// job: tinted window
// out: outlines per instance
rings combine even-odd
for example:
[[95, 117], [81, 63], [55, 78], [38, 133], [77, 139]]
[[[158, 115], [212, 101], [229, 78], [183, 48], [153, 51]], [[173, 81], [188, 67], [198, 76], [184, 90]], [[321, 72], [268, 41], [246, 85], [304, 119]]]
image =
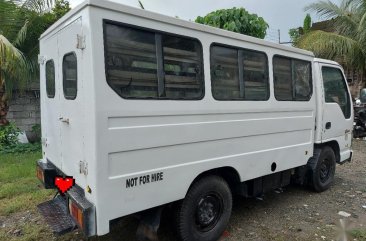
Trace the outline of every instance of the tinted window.
[[275, 98], [278, 100], [293, 100], [293, 85], [292, 76], [291, 61], [290, 59], [274, 57], [273, 62], [274, 80]]
[[108, 84], [121, 96], [125, 98], [135, 98], [144, 99], [148, 98], [161, 99], [200, 99], [203, 97], [204, 87], [202, 61], [202, 47], [198, 41], [189, 38], [154, 32], [153, 30], [145, 30], [124, 26], [118, 24], [106, 22], [104, 27], [105, 41], [106, 75]]
[[244, 50], [242, 56], [243, 54], [243, 65], [244, 85], [244, 89], [245, 93], [244, 96], [245, 100], [268, 100], [269, 96], [268, 75], [268, 69], [267, 56], [263, 53], [256, 52]]
[[273, 58], [274, 85], [275, 96], [277, 100], [286, 101], [306, 101], [310, 100], [312, 92], [311, 62], [305, 61], [297, 60], [289, 58], [277, 56]]
[[155, 34], [151, 32], [132, 29], [133, 28], [124, 27], [110, 24], [106, 24], [105, 28], [106, 54], [106, 70], [107, 80], [110, 86], [120, 95], [127, 98], [154, 98], [158, 97], [157, 61], [156, 56]]
[[202, 51], [201, 46], [198, 41], [179, 37], [167, 36], [163, 36], [163, 51], [164, 61], [165, 83], [165, 93], [167, 98], [172, 99], [199, 99], [203, 94], [204, 88], [202, 78], [202, 62], [201, 55]]
[[76, 98], [77, 94], [77, 59], [75, 53], [69, 53], [64, 56], [63, 61], [63, 87], [64, 95], [66, 99], [70, 99], [72, 100]]
[[55, 96], [55, 70], [54, 61], [52, 60], [48, 60], [46, 63], [46, 70], [45, 68], [46, 76], [46, 88], [47, 96], [50, 98], [54, 98]]
[[241, 99], [239, 77], [238, 50], [224, 47], [216, 46], [211, 47], [211, 71], [212, 91], [213, 97], [218, 100], [237, 100]]
[[328, 103], [337, 103], [340, 107], [346, 119], [350, 118], [351, 112], [351, 104], [350, 99], [345, 80], [342, 73], [340, 69], [336, 68], [327, 67], [323, 67], [322, 70], [324, 88], [325, 100]]
[[269, 97], [268, 82], [268, 69], [267, 58], [265, 54], [253, 51], [219, 46], [213, 46], [211, 49], [211, 76], [213, 97], [218, 100], [267, 100]]
[[312, 91], [312, 87], [311, 80], [312, 80], [311, 73], [311, 64], [308, 62], [296, 60], [293, 60], [293, 77], [295, 84], [295, 97], [294, 99], [298, 101], [306, 101], [310, 99]]

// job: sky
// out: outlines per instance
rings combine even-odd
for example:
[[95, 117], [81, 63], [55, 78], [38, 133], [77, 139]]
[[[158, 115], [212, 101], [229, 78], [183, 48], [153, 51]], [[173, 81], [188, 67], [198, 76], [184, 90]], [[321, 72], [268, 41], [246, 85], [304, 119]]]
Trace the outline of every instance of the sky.
[[[182, 19], [189, 20], [193, 20], [198, 16], [204, 16], [208, 13], [218, 9], [222, 9], [236, 7], [244, 7], [249, 13], [255, 13], [264, 18], [269, 25], [269, 30], [266, 39], [273, 41], [277, 41], [279, 28], [281, 35], [281, 42], [285, 42], [290, 40], [288, 33], [290, 28], [298, 27], [303, 25], [303, 21], [305, 17], [304, 7], [318, 0], [141, 0], [146, 10], [160, 13], [166, 15], [173, 16], [177, 16]], [[132, 6], [139, 7], [138, 0], [113, 0], [113, 1]], [[72, 7], [74, 7], [84, 0], [69, 0]], [[313, 21], [320, 20], [315, 14], [311, 13]], [[331, 0], [337, 2], [340, 0]]]

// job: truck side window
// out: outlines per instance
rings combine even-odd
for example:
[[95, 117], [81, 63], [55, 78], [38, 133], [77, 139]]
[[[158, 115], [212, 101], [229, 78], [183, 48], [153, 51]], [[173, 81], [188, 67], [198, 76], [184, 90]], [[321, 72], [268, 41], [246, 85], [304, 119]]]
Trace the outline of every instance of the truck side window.
[[105, 64], [107, 81], [111, 88], [119, 95], [124, 98], [147, 99], [195, 100], [202, 99], [204, 92], [203, 65], [202, 47], [199, 41], [191, 38], [162, 33], [152, 30], [148, 30], [136, 28], [108, 21], [105, 21], [104, 28], [105, 50]]
[[293, 59], [279, 56], [275, 56], [273, 59], [274, 85], [274, 90], [276, 99], [280, 101], [306, 101], [310, 100], [312, 93], [312, 79], [311, 62]]
[[238, 58], [238, 52], [236, 49], [218, 46], [213, 46], [211, 49], [211, 75], [212, 93], [214, 98], [218, 100], [240, 100], [240, 92]]
[[268, 62], [267, 57], [265, 53], [251, 51], [247, 50], [243, 50], [243, 65], [244, 85], [244, 89], [245, 93], [244, 96], [245, 100], [260, 100], [264, 101], [269, 99], [269, 85], [268, 66]]
[[64, 54], [63, 61], [63, 87], [64, 95], [66, 99], [73, 100], [76, 98], [77, 94], [77, 59], [76, 54], [72, 52], [65, 55]]
[[337, 103], [340, 107], [346, 119], [350, 118], [351, 114], [351, 104], [349, 94], [347, 89], [346, 82], [340, 69], [336, 68], [328, 67], [322, 67], [322, 71], [324, 90], [325, 102], [330, 103]]
[[197, 40], [173, 36], [163, 35], [163, 55], [164, 61], [165, 83], [165, 94], [168, 99], [200, 99], [204, 93], [204, 88], [202, 75], [203, 71], [202, 60], [202, 48], [200, 44]]
[[156, 53], [155, 34], [152, 32], [134, 29], [129, 27], [120, 26], [112, 24], [105, 24], [105, 55], [107, 81], [114, 91], [125, 98], [158, 98], [158, 92], [157, 63]]
[[55, 70], [54, 61], [52, 60], [48, 60], [46, 63], [45, 71], [46, 77], [46, 88], [47, 96], [50, 98], [54, 98], [55, 96]]
[[218, 100], [254, 100], [261, 101], [268, 100], [269, 96], [268, 63], [266, 53], [232, 47], [228, 47], [213, 45], [211, 48], [211, 71], [212, 93], [214, 98]]

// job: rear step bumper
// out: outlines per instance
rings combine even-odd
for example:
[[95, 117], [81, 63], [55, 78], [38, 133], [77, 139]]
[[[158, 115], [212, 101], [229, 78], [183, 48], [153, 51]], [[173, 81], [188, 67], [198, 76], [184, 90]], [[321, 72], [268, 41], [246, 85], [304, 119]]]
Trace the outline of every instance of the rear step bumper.
[[[96, 214], [94, 205], [86, 199], [84, 190], [75, 184], [65, 195], [58, 195], [55, 199], [39, 204], [38, 208], [40, 212], [45, 219], [47, 224], [51, 227], [55, 234], [61, 235], [71, 231], [77, 227], [80, 228], [87, 237], [96, 236]], [[42, 182], [46, 188], [55, 188], [54, 184], [54, 180], [57, 175], [63, 176], [64, 174], [49, 162], [45, 162], [42, 160], [37, 161], [37, 176]]]
[[68, 207], [66, 198], [58, 195], [55, 199], [42, 203], [37, 206], [39, 211], [45, 219], [47, 224], [48, 224], [55, 234], [60, 235], [70, 232], [78, 227], [71, 216], [68, 211]]

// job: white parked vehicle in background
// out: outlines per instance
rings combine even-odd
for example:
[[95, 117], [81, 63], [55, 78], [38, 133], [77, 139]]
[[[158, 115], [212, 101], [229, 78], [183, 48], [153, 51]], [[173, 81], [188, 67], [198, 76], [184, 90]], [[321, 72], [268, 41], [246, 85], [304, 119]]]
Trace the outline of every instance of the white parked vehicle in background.
[[[44, 33], [40, 40], [40, 55], [43, 158], [37, 162], [38, 176], [48, 188], [54, 188], [54, 176], [73, 176], [76, 184], [65, 194], [39, 206], [46, 219], [53, 213], [53, 229], [60, 233], [73, 229], [74, 222], [88, 236], [107, 234], [110, 230], [110, 221], [139, 211], [148, 228], [157, 229], [162, 207], [171, 203], [176, 203], [178, 234], [185, 241], [218, 240], [229, 221], [232, 205], [232, 195], [237, 194], [247, 197], [256, 197], [267, 191], [287, 185], [293, 180], [298, 183], [309, 184], [318, 192], [328, 189], [334, 178], [336, 164], [352, 160], [351, 146], [353, 118], [352, 103], [342, 67], [335, 62], [315, 58], [311, 52], [279, 45], [254, 38], [126, 6], [115, 2], [88, 0], [72, 10]], [[55, 211], [60, 222], [55, 221]]]

